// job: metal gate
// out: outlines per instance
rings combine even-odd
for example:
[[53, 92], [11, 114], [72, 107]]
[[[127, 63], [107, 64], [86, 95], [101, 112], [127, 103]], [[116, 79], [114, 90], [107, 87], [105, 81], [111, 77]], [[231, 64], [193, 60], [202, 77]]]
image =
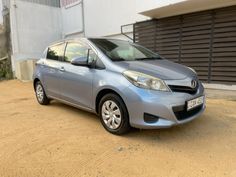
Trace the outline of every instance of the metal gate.
[[168, 59], [191, 67], [195, 69], [199, 75], [199, 79], [205, 82], [229, 84], [236, 84], [236, 6], [232, 6], [230, 7], [217, 9], [193, 13], [171, 17], [135, 23], [134, 26], [134, 42], [141, 44], [152, 50], [157, 52], [161, 55]]

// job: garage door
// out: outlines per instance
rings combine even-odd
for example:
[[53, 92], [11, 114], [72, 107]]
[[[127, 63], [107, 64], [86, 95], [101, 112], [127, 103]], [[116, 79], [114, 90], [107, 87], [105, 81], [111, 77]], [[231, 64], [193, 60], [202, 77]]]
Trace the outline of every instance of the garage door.
[[166, 58], [171, 60], [194, 68], [203, 82], [219, 83], [228, 84], [236, 84], [236, 6], [194, 13], [160, 19], [141, 22], [134, 24], [134, 41], [148, 48], [157, 52]]

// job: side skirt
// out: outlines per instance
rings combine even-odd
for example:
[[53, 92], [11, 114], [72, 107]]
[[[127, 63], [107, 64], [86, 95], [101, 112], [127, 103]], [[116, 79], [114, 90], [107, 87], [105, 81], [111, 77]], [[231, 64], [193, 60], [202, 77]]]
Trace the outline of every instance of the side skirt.
[[69, 101], [62, 100], [62, 99], [51, 96], [47, 96], [50, 98], [63, 103], [67, 105], [69, 105], [82, 110], [90, 112], [96, 114], [96, 111], [90, 108], [79, 105], [73, 103], [67, 102]]

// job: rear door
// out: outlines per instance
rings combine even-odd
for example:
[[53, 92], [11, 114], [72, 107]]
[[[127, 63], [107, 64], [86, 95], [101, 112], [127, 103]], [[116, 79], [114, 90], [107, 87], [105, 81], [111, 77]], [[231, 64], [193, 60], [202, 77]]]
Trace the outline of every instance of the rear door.
[[51, 96], [52, 97], [60, 98], [60, 81], [62, 66], [62, 61], [64, 56], [64, 52], [65, 46], [64, 42], [49, 47], [47, 51], [47, 54], [46, 59], [44, 65], [44, 69], [43, 76], [44, 86], [49, 97]]
[[[64, 100], [69, 102], [80, 106], [86, 108], [91, 108], [92, 98], [92, 86], [94, 74], [94, 69], [90, 68], [86, 66], [77, 66], [73, 65], [70, 63], [73, 58], [86, 57], [87, 57], [88, 53], [89, 46], [85, 43], [83, 42], [79, 42], [75, 41], [77, 42], [68, 42], [66, 46], [65, 53], [64, 61], [63, 64], [64, 70], [62, 74], [61, 75], [61, 98]], [[93, 53], [94, 54], [92, 50], [90, 51], [91, 57]]]

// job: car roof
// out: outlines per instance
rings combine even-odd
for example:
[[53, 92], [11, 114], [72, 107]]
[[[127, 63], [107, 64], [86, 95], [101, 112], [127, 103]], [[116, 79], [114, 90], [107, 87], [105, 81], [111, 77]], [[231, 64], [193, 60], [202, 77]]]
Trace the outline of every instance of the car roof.
[[64, 42], [73, 41], [83, 40], [96, 39], [103, 39], [116, 40], [125, 41], [129, 41], [127, 40], [120, 39], [108, 37], [75, 37], [73, 38], [68, 38], [56, 41], [50, 44], [49, 46], [53, 46]]

